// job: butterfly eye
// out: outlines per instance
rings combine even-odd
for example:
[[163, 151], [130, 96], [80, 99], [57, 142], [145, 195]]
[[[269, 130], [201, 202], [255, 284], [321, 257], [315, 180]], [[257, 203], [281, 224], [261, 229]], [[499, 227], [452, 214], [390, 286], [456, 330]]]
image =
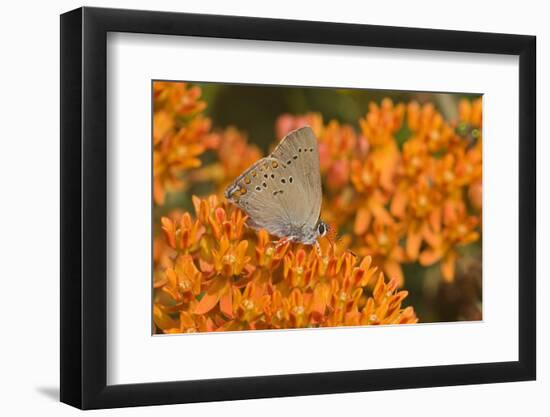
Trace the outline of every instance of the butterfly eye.
[[321, 221], [318, 225], [317, 229], [318, 233], [320, 236], [324, 236], [326, 234], [327, 230], [327, 229], [326, 225], [322, 222]]

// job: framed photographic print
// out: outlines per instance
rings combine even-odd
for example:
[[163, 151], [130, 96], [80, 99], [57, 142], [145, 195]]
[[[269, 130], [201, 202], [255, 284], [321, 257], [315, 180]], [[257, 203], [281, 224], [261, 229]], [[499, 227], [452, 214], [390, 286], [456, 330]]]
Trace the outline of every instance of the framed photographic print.
[[82, 8], [61, 15], [61, 401], [83, 409], [487, 383], [536, 379], [535, 329], [535, 38], [530, 36], [145, 11]]

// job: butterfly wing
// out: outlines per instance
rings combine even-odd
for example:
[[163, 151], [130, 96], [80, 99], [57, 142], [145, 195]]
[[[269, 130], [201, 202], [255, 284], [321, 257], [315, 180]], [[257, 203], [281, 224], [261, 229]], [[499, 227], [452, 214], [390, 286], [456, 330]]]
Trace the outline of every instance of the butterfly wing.
[[266, 157], [259, 160], [240, 175], [233, 183], [229, 185], [225, 191], [225, 197], [248, 214], [249, 218], [247, 222], [249, 226], [257, 229], [262, 228], [274, 235], [280, 237], [289, 236], [291, 221], [287, 211], [281, 204], [279, 198], [277, 198], [280, 193], [276, 184], [276, 180], [280, 176], [276, 174], [281, 168], [280, 162], [270, 157]]
[[322, 191], [317, 140], [311, 128], [306, 126], [289, 133], [272, 152], [271, 156], [282, 162], [283, 166], [282, 172], [287, 181], [284, 185], [288, 185], [288, 193], [281, 195], [282, 204], [286, 207], [292, 222], [295, 226], [314, 228], [320, 215], [322, 200]]
[[249, 226], [256, 228], [263, 228], [273, 235], [280, 237], [294, 237], [300, 240], [303, 230], [309, 230], [314, 228], [320, 215], [322, 194], [317, 141], [310, 127], [305, 127], [289, 133], [274, 150], [271, 155], [256, 162], [235, 180], [226, 190], [225, 194], [226, 198], [244, 210], [249, 216]]

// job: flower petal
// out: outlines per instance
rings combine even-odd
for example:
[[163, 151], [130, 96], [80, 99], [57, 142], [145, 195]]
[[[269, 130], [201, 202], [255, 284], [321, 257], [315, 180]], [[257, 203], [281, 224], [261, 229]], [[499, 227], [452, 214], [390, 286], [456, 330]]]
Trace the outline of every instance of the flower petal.
[[232, 291], [229, 287], [221, 297], [220, 300], [220, 311], [228, 317], [233, 319], [232, 297]]
[[456, 251], [449, 251], [442, 261], [441, 266], [441, 270], [443, 277], [446, 282], [453, 282], [455, 273]]
[[211, 310], [216, 306], [220, 298], [220, 293], [216, 292], [217, 293], [209, 294], [207, 293], [203, 296], [193, 312], [195, 314], [199, 315], [208, 313]]

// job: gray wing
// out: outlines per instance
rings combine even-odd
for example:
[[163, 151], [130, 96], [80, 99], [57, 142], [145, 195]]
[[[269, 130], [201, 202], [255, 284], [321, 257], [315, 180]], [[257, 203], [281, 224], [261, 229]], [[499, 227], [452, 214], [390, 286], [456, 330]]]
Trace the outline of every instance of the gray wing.
[[278, 197], [281, 195], [277, 182], [281, 176], [277, 172], [283, 169], [281, 163], [273, 158], [267, 157], [259, 160], [246, 170], [231, 184], [225, 189], [225, 197], [230, 201], [246, 212], [249, 217], [247, 223], [250, 227], [266, 229], [269, 233], [279, 237], [285, 237], [290, 235], [291, 221], [289, 214]]
[[322, 191], [317, 140], [311, 128], [306, 126], [289, 133], [272, 152], [271, 157], [281, 161], [283, 165], [281, 172], [287, 181], [283, 189], [288, 189], [288, 193], [281, 194], [282, 204], [286, 207], [292, 223], [298, 227], [306, 226], [313, 228], [319, 219], [322, 201]]
[[322, 192], [317, 141], [310, 127], [305, 127], [289, 133], [279, 144], [269, 157], [260, 159], [236, 179], [225, 191], [226, 198], [238, 206], [248, 214], [250, 227], [266, 229], [270, 233], [279, 237], [291, 237], [306, 226], [310, 229], [314, 227], [319, 218], [321, 208]]

